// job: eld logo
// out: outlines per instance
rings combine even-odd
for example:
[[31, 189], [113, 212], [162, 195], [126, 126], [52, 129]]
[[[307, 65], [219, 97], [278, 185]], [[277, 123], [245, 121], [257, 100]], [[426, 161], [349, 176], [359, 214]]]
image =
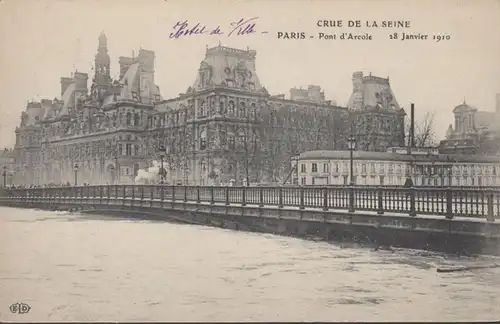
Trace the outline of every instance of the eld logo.
[[12, 313], [25, 314], [29, 312], [31, 308], [30, 306], [24, 303], [14, 303], [9, 308]]

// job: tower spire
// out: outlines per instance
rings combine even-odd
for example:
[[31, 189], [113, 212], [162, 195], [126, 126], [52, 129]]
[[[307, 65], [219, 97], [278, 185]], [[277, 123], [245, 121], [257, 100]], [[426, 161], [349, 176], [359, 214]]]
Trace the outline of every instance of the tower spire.
[[111, 83], [110, 70], [110, 57], [108, 53], [107, 44], [107, 38], [103, 31], [99, 34], [98, 43], [98, 50], [95, 56], [94, 67], [94, 71], [95, 75], [93, 80], [92, 89], [92, 98], [97, 101], [101, 101], [105, 92], [107, 91]]
[[104, 32], [105, 31], [101, 31], [99, 38], [99, 40], [98, 51], [100, 52], [102, 51], [107, 52], [107, 38]]

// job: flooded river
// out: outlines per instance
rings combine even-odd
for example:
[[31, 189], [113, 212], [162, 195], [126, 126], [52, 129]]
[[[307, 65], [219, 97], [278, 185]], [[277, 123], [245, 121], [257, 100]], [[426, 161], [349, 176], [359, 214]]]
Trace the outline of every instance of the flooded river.
[[[436, 273], [436, 267], [486, 264], [500, 262], [490, 257], [458, 257], [412, 250], [376, 251], [366, 248], [308, 241], [266, 234], [248, 233], [205, 227], [99, 216], [0, 207], [0, 320], [6, 321], [342, 321], [464, 321], [500, 319], [500, 268], [451, 273]], [[8, 307], [14, 303], [24, 303], [32, 308], [25, 314], [12, 313]]]

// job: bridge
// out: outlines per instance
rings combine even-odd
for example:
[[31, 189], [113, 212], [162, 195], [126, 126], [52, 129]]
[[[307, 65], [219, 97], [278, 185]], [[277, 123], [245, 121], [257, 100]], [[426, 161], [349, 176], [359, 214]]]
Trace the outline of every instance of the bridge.
[[500, 225], [495, 220], [500, 218], [500, 187], [478, 188], [418, 188], [350, 186], [311, 187], [307, 186], [251, 187], [185, 186], [156, 185], [95, 185], [91, 186], [6, 189], [0, 199], [0, 204], [7, 206], [54, 209], [81, 210], [85, 212], [127, 214], [244, 230], [255, 230], [280, 234], [304, 236], [327, 240], [340, 236], [382, 244], [398, 245], [417, 248], [467, 250], [477, 253], [500, 254]]

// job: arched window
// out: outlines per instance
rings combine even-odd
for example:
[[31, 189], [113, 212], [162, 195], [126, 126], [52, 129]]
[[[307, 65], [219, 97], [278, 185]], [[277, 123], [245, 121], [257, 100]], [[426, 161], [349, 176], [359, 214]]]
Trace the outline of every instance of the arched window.
[[230, 116], [234, 116], [235, 112], [235, 102], [232, 100], [231, 99], [228, 103], [228, 115]]
[[137, 126], [141, 126], [139, 125], [140, 123], [140, 117], [138, 113], [135, 113], [134, 116], [134, 125]]
[[127, 112], [126, 117], [126, 125], [131, 125], [132, 118], [132, 114], [129, 112]]
[[240, 102], [239, 109], [239, 117], [246, 117], [246, 106], [245, 102]]
[[221, 99], [221, 100], [219, 104], [219, 112], [221, 115], [225, 115], [226, 111], [225, 103], [224, 100]]
[[135, 156], [139, 156], [140, 154], [140, 149], [139, 145], [135, 145], [134, 149], [135, 147], [134, 154]]
[[250, 113], [250, 117], [253, 119], [255, 119], [257, 115], [256, 112], [256, 105], [257, 104], [253, 103], [251, 105]]

